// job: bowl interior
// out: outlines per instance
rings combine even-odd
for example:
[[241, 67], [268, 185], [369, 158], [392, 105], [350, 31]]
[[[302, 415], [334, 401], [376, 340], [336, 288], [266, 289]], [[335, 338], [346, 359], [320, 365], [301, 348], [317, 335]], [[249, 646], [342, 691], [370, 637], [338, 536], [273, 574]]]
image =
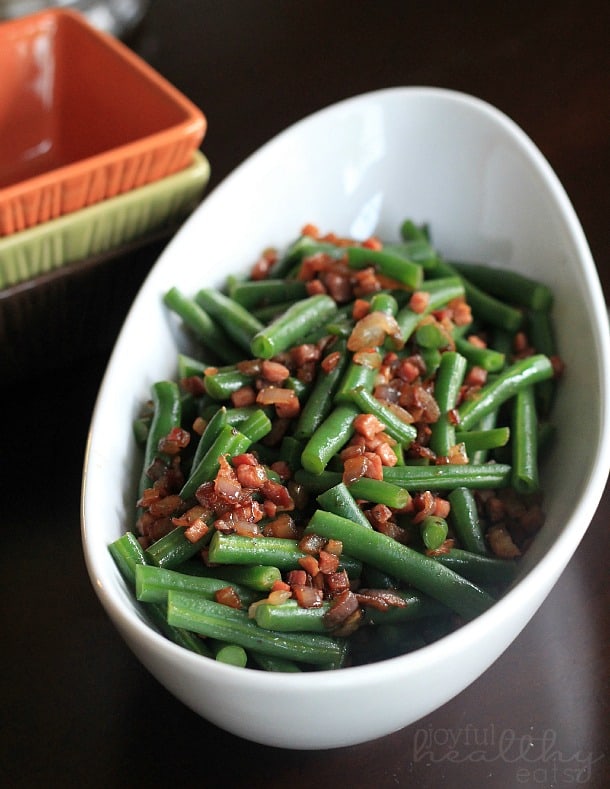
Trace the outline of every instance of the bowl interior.
[[[437, 89], [396, 87], [343, 102], [306, 119], [274, 139], [241, 166], [202, 203], [161, 256], [133, 304], [109, 364], [94, 413], [83, 488], [83, 538], [89, 571], [102, 602], [142, 659], [187, 703], [240, 735], [300, 748], [299, 737], [284, 714], [285, 683], [307, 699], [321, 687], [338, 703], [355, 706], [361, 689], [375, 685], [375, 698], [367, 701], [367, 723], [353, 706], [354, 725], [341, 741], [319, 720], [307, 747], [362, 741], [406, 725], [464, 688], [499, 655], [538, 607], [574, 551], [599, 501], [609, 466], [610, 429], [608, 414], [610, 335], [599, 282], [580, 225], [554, 173], [530, 140], [502, 114], [472, 97]], [[400, 222], [406, 218], [429, 223], [435, 245], [448, 257], [482, 261], [522, 271], [554, 286], [558, 346], [567, 366], [554, 417], [561, 429], [543, 470], [548, 520], [522, 567], [521, 581], [490, 611], [426, 650], [425, 661], [415, 653], [370, 666], [347, 669], [320, 686], [320, 675], [247, 679], [248, 670], [228, 676], [212, 662], [187, 656], [183, 684], [172, 677], [178, 658], [174, 647], [144, 626], [109, 556], [106, 545], [130, 527], [139, 459], [131, 440], [131, 423], [153, 382], [176, 374], [176, 351], [193, 352], [178, 324], [162, 305], [162, 294], [174, 284], [188, 294], [203, 286], [222, 286], [230, 273], [245, 273], [264, 247], [289, 243], [307, 221], [324, 230], [364, 238], [373, 233], [387, 239], [397, 239]], [[254, 698], [258, 686], [273, 714], [261, 729], [259, 720], [232, 722], [213, 703], [215, 681], [219, 687], [236, 682]], [[421, 672], [436, 670], [442, 694], [429, 702]], [[464, 669], [456, 672], [445, 658], [448, 650]]]
[[0, 189], [175, 126], [187, 118], [187, 111], [150, 73], [124, 52], [122, 45], [96, 31], [73, 13], [49, 11], [0, 24]]

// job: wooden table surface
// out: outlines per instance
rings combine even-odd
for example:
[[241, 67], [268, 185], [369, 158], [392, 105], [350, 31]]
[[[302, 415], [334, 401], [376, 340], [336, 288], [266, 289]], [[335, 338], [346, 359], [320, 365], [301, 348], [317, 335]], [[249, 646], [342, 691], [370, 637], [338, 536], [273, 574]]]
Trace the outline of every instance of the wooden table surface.
[[[497, 787], [586, 785], [599, 788], [610, 785], [609, 618], [610, 486], [575, 556], [543, 605], [515, 642], [480, 679], [445, 706], [398, 733], [362, 746], [317, 752], [284, 751], [247, 743], [212, 726], [171, 697], [138, 663], [109, 622], [88, 582], [80, 546], [79, 503], [84, 442], [96, 393], [110, 347], [91, 340], [95, 353], [20, 381], [6, 380], [1, 484], [0, 603], [0, 784], [12, 787], [306, 787]], [[129, 44], [204, 110], [210, 126], [202, 148], [212, 163], [211, 188], [265, 141], [301, 117], [343, 98], [377, 88], [398, 85], [436, 85], [468, 92], [491, 102], [514, 119], [537, 144], [565, 186], [588, 238], [607, 299], [610, 295], [609, 219], [610, 117], [609, 5], [601, 0], [556, 0], [552, 2], [401, 2], [157, 0]], [[116, 333], [126, 309], [119, 301], [104, 314], [106, 335]]]

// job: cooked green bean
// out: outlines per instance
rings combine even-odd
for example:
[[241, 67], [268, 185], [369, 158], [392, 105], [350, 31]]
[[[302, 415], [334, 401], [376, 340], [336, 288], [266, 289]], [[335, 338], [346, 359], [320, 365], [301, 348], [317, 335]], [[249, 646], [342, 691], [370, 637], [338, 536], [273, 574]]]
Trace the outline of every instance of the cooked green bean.
[[340, 515], [364, 526], [370, 527], [370, 523], [359, 506], [348, 486], [341, 482], [328, 489], [317, 496], [317, 500], [321, 507], [326, 510], [335, 514]]
[[396, 318], [403, 340], [408, 340], [415, 330], [422, 318], [456, 298], [463, 297], [465, 292], [463, 283], [460, 277], [455, 275], [424, 281], [418, 289], [429, 294], [429, 300], [422, 313], [414, 311], [408, 304], [399, 309]]
[[479, 346], [462, 337], [455, 337], [455, 346], [457, 351], [466, 358], [469, 364], [478, 366], [489, 372], [499, 372], [504, 367], [506, 359], [505, 354], [492, 348]]
[[500, 559], [492, 556], [488, 556], [460, 549], [454, 548], [447, 552], [439, 553], [432, 558], [438, 562], [475, 583], [485, 586], [504, 586], [512, 582], [516, 577], [518, 565], [514, 560]]
[[423, 542], [425, 546], [428, 550], [436, 550], [440, 548], [447, 538], [448, 530], [448, 525], [445, 519], [439, 516], [428, 515], [420, 522], [420, 529]]
[[350, 268], [361, 269], [373, 266], [382, 274], [401, 283], [410, 288], [417, 289], [423, 281], [423, 266], [408, 259], [401, 255], [381, 250], [372, 250], [364, 247], [352, 246], [347, 248], [347, 260]]
[[436, 376], [434, 393], [440, 412], [439, 418], [431, 427], [430, 445], [437, 456], [447, 457], [456, 443], [455, 432], [455, 423], [452, 416], [454, 412], [466, 369], [467, 363], [466, 358], [459, 353], [452, 351], [446, 351], [442, 356]]
[[234, 366], [230, 366], [222, 368], [215, 368], [204, 376], [204, 383], [206, 391], [214, 400], [224, 401], [230, 398], [232, 394], [242, 388], [251, 384], [253, 380], [253, 376], [242, 372]]
[[[227, 587], [227, 583], [220, 578], [192, 575], [183, 573], [163, 567], [139, 564], [136, 568], [135, 581], [136, 596], [140, 601], [164, 603], [170, 590], [175, 589], [197, 593], [209, 599], [215, 599], [215, 593]], [[257, 599], [260, 595], [249, 588], [233, 583], [229, 584], [241, 602], [242, 607], [246, 608]]]
[[456, 444], [464, 443], [468, 456], [475, 462], [472, 454], [482, 450], [489, 450], [504, 446], [508, 443], [510, 436], [510, 428], [507, 426], [478, 430], [464, 431], [456, 430], [455, 437]]
[[345, 640], [314, 633], [279, 633], [275, 631], [268, 631], [258, 626], [255, 621], [248, 618], [248, 614], [185, 592], [173, 591], [168, 594], [168, 622], [174, 626], [183, 627], [205, 636], [237, 644], [247, 650], [252, 649], [260, 653], [311, 664], [329, 664], [336, 668], [342, 667], [347, 652]]
[[211, 288], [202, 288], [196, 293], [195, 300], [213, 319], [219, 323], [229, 337], [245, 351], [249, 351], [252, 337], [263, 328], [263, 324], [256, 318], [243, 306], [221, 292]]
[[451, 506], [450, 516], [453, 529], [461, 545], [467, 550], [479, 554], [486, 554], [487, 550], [476, 502], [473, 492], [469, 489], [464, 487], [457, 487], [447, 495]]
[[544, 284], [518, 272], [504, 268], [498, 268], [478, 263], [452, 261], [452, 264], [460, 274], [485, 291], [506, 301], [535, 310], [548, 310], [553, 305], [553, 294], [550, 288]]
[[[466, 277], [462, 276], [466, 299], [470, 305], [474, 316], [480, 320], [493, 326], [498, 326], [509, 331], [517, 331], [523, 323], [523, 316], [520, 310], [492, 296], [472, 283]], [[460, 273], [450, 262], [440, 259], [434, 271], [432, 276], [453, 276]]]
[[[132, 532], [127, 532], [109, 545], [109, 551], [121, 574], [130, 588], [135, 592], [136, 574], [138, 566], [147, 564], [147, 557], [142, 547]], [[165, 613], [165, 606], [155, 603], [145, 603], [144, 607], [146, 612], [159, 631], [167, 638], [184, 648], [202, 655], [211, 656], [211, 652], [200, 638], [195, 634], [185, 629], [169, 625]]]
[[145, 551], [148, 560], [157, 566], [172, 569], [178, 567], [184, 562], [191, 558], [201, 551], [211, 539], [212, 529], [193, 544], [184, 535], [184, 528], [177, 527], [163, 537], [152, 543]]
[[159, 458], [167, 462], [169, 458], [159, 450], [159, 442], [168, 435], [172, 428], [179, 427], [181, 419], [181, 402], [179, 389], [176, 383], [169, 381], [160, 381], [152, 385], [151, 392], [153, 403], [153, 414], [152, 421], [148, 430], [142, 470], [139, 483], [138, 493], [140, 497], [144, 490], [152, 485], [147, 472], [155, 459]]
[[456, 464], [429, 466], [397, 466], [384, 468], [384, 480], [403, 486], [411, 491], [434, 490], [450, 490], [456, 487], [463, 486], [475, 489], [504, 488], [510, 484], [511, 469], [510, 465], [497, 463], [488, 463], [480, 465], [465, 464], [465, 465]]
[[325, 469], [328, 462], [344, 445], [354, 433], [353, 420], [360, 413], [358, 408], [352, 404], [337, 405], [316, 429], [307, 442], [301, 456], [301, 461], [304, 468], [313, 473], [319, 473]]
[[174, 312], [181, 317], [184, 322], [204, 346], [225, 362], [232, 363], [240, 360], [244, 356], [239, 348], [227, 339], [223, 331], [219, 328], [208, 314], [194, 300], [183, 295], [176, 287], [172, 287], [164, 296], [164, 303]]
[[208, 422], [197, 444], [190, 468], [191, 473], [199, 464], [223, 428], [228, 424], [227, 417], [227, 409], [221, 406], [214, 414]]
[[309, 331], [324, 324], [336, 311], [337, 307], [333, 299], [325, 294], [318, 294], [296, 302], [268, 325], [264, 327], [252, 337], [251, 350], [255, 357], [269, 359], [290, 347], [294, 343], [298, 341]]
[[250, 565], [220, 566], [208, 567], [200, 562], [197, 571], [197, 575], [221, 580], [226, 583], [262, 592], [270, 591], [275, 583], [282, 579], [281, 571], [276, 567], [265, 565]]
[[247, 665], [248, 659], [248, 655], [245, 649], [239, 645], [220, 642], [216, 642], [215, 657], [217, 661], [238, 667], [243, 668]]
[[312, 390], [300, 414], [293, 433], [297, 439], [309, 439], [333, 408], [333, 398], [344, 372], [347, 362], [345, 340], [339, 339], [330, 349], [329, 353], [337, 353], [337, 363], [328, 373], [322, 368], [318, 369], [317, 377]]
[[274, 279], [237, 281], [229, 287], [229, 293], [232, 299], [243, 307], [250, 310], [265, 306], [270, 306], [297, 301], [307, 296], [306, 283], [298, 280]]
[[494, 602], [493, 598], [486, 592], [434, 560], [379, 532], [365, 528], [333, 514], [318, 509], [312, 517], [305, 532], [341, 541], [345, 551], [357, 558], [380, 568], [443, 603], [466, 619], [470, 619], [488, 609]]
[[537, 354], [513, 363], [487, 384], [472, 398], [463, 402], [458, 409], [459, 423], [461, 429], [466, 430], [476, 425], [483, 416], [501, 405], [523, 388], [553, 376], [553, 367], [549, 358], [541, 354]]
[[417, 434], [416, 428], [411, 424], [403, 420], [398, 414], [398, 412], [375, 397], [366, 389], [366, 388], [358, 386], [351, 391], [351, 398], [363, 413], [374, 414], [384, 425], [384, 432], [407, 448], [415, 439]]
[[220, 464], [219, 458], [224, 455], [233, 456], [246, 452], [252, 442], [250, 438], [230, 425], [225, 425], [220, 431], [184, 484], [180, 492], [180, 497], [185, 500], [191, 498], [201, 484], [213, 480], [219, 470]]
[[538, 431], [534, 389], [530, 386], [520, 389], [514, 400], [512, 418], [513, 451], [512, 456], [512, 486], [520, 493], [533, 493], [539, 489], [537, 438]]
[[[276, 567], [282, 570], [300, 569], [300, 560], [306, 558], [307, 554], [300, 549], [297, 539], [266, 537], [244, 537], [234, 534], [224, 535], [219, 532], [215, 532], [209, 546], [209, 559], [210, 563], [246, 565], [258, 564]], [[349, 556], [342, 554], [338, 566], [346, 571], [350, 577], [357, 577], [361, 569], [360, 562]]]

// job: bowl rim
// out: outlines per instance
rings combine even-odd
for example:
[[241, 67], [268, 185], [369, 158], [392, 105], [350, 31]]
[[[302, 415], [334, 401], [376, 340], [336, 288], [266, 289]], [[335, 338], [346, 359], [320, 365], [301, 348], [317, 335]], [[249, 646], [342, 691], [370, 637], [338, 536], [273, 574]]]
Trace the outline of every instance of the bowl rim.
[[549, 591], [540, 596], [539, 577], [546, 576], [554, 578], [551, 588], [565, 568], [588, 527], [602, 496], [610, 467], [610, 333], [606, 308], [594, 263], [582, 228], [565, 190], [545, 157], [525, 132], [500, 109], [473, 95], [443, 87], [414, 85], [383, 88], [345, 98], [307, 115], [274, 136], [241, 163], [205, 197], [202, 203], [164, 250], [135, 299], [132, 308], [146, 297], [145, 286], [156, 269], [171, 254], [177, 238], [183, 237], [209, 202], [217, 200], [245, 170], [253, 166], [277, 142], [295, 130], [349, 105], [389, 96], [430, 97], [469, 106], [501, 126], [514, 140], [552, 192], [573, 240], [587, 280], [595, 314], [592, 323], [596, 328], [600, 352], [600, 374], [605, 398], [600, 404], [601, 431], [591, 472], [583, 485], [583, 489], [560, 533], [548, 552], [488, 610], [445, 636], [412, 652], [369, 664], [347, 667], [337, 671], [304, 672], [300, 674], [285, 674], [240, 668], [221, 664], [185, 650], [164, 637], [139, 617], [134, 606], [127, 606], [114, 594], [108, 594], [104, 581], [96, 575], [96, 559], [89, 549], [87, 530], [86, 501], [89, 461], [98, 405], [104, 399], [120, 351], [121, 331], [105, 372], [94, 409], [85, 455], [81, 504], [81, 529], [86, 563], [94, 586], [104, 605], [137, 642], [148, 642], [195, 671], [205, 666], [211, 671], [229, 674], [235, 687], [248, 684], [255, 674], [257, 684], [263, 689], [283, 684], [293, 689], [305, 689], [311, 686], [348, 688], [368, 677], [373, 678], [389, 666], [401, 668], [403, 676], [436, 661], [444, 660], [461, 651], [474, 635], [483, 633], [493, 620], [495, 630], [508, 621], [519, 600], [529, 598], [535, 600], [535, 607], [516, 633], [511, 631], [497, 655], [502, 653], [539, 607]]
[[24, 179], [0, 188], [0, 204], [45, 188], [54, 183], [95, 168], [103, 168], [112, 163], [125, 160], [141, 152], [143, 146], [162, 146], [175, 141], [177, 136], [201, 140], [207, 131], [207, 118], [201, 109], [168, 80], [120, 40], [90, 24], [83, 15], [72, 9], [64, 7], [50, 7], [25, 16], [0, 22], [0, 40], [3, 29], [40, 26], [47, 20], [55, 21], [58, 26], [65, 19], [76, 25], [81, 32], [101, 44], [132, 71], [154, 86], [182, 112], [184, 118], [170, 126], [105, 150]]

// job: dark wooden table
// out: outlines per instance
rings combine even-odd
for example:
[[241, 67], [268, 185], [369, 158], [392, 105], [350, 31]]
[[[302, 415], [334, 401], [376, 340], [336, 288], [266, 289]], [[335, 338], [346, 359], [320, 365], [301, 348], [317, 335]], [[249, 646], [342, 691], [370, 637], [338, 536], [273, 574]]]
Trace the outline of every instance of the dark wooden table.
[[[610, 487], [578, 551], [549, 597], [516, 641], [478, 681], [435, 713], [391, 736], [359, 747], [307, 753], [266, 748], [235, 738], [200, 719], [174, 699], [139, 665], [109, 622], [90, 587], [81, 553], [79, 526], [80, 480], [86, 430], [110, 345], [91, 340], [96, 351], [70, 365], [4, 384], [1, 481], [2, 521], [0, 539], [0, 784], [12, 787], [147, 787], [166, 786], [283, 787], [488, 787], [610, 785], [609, 619]], [[130, 45], [204, 110], [210, 126], [203, 147], [213, 166], [211, 188], [266, 140], [302, 116], [348, 96], [391, 85], [437, 85], [469, 92], [495, 104], [523, 127], [549, 160], [570, 195], [590, 243], [607, 298], [610, 294], [608, 178], [610, 174], [610, 64], [608, 56], [609, 5], [603, 0], [556, 0], [552, 2], [341, 2], [337, 0], [298, 2], [157, 0]], [[120, 300], [105, 315], [105, 336], [117, 331], [126, 308]]]

